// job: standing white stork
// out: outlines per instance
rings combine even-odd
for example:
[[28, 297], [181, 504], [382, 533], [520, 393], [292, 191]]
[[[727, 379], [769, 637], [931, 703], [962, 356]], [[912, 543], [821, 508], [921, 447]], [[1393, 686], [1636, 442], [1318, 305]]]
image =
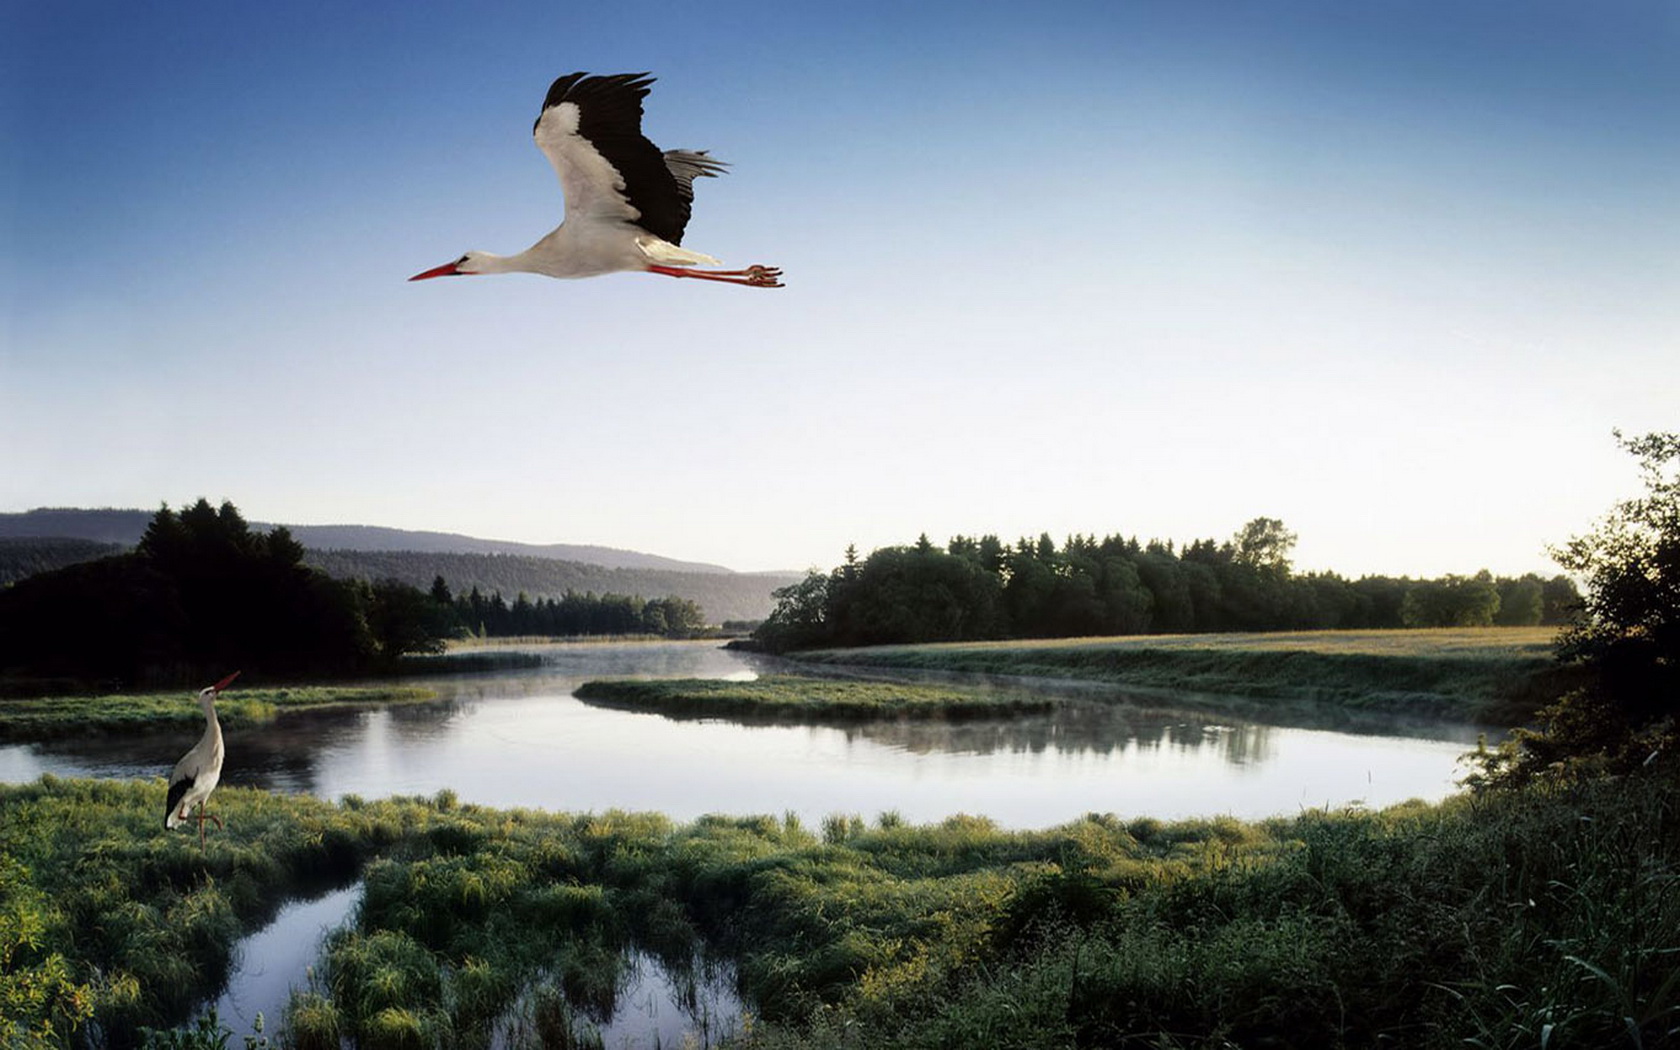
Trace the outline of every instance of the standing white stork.
[[654, 78], [645, 73], [593, 76], [579, 72], [560, 77], [551, 85], [534, 128], [535, 141], [559, 175], [566, 204], [564, 222], [524, 252], [509, 257], [471, 250], [454, 261], [413, 276], [411, 281], [454, 275], [529, 272], [557, 278], [582, 278], [623, 271], [638, 271], [761, 287], [782, 287], [779, 268], [755, 265], [743, 270], [700, 270], [692, 267], [721, 264], [715, 258], [679, 246], [691, 212], [694, 178], [721, 174], [728, 167], [702, 150], [662, 151], [641, 134], [642, 102]]
[[167, 794], [165, 828], [173, 829], [191, 818], [189, 812], [195, 804], [202, 848], [204, 844], [204, 823], [207, 819], [223, 829], [221, 819], [204, 811], [205, 802], [219, 781], [224, 759], [223, 737], [215, 709], [215, 697], [236, 679], [240, 672], [236, 671], [215, 684], [199, 691], [198, 698], [207, 720], [206, 730], [200, 740], [175, 766], [169, 777]]

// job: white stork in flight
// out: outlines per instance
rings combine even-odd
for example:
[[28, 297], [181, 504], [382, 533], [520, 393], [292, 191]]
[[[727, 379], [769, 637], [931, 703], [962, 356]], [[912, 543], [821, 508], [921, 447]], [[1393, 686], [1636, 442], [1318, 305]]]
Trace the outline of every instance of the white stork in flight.
[[691, 212], [694, 179], [721, 174], [728, 167], [702, 150], [660, 150], [641, 134], [642, 103], [654, 78], [645, 73], [600, 76], [572, 73], [554, 80], [534, 127], [534, 140], [558, 173], [566, 203], [564, 222], [524, 252], [507, 257], [472, 250], [453, 261], [413, 276], [411, 281], [454, 275], [530, 272], [557, 278], [582, 278], [623, 271], [637, 271], [768, 288], [781, 286], [779, 268], [755, 265], [743, 270], [701, 270], [693, 267], [721, 265], [717, 259], [679, 246]]
[[199, 692], [198, 699], [207, 720], [206, 730], [199, 741], [175, 766], [168, 780], [165, 827], [170, 830], [193, 818], [188, 814], [194, 805], [198, 807], [197, 818], [202, 848], [204, 844], [204, 821], [209, 820], [222, 830], [223, 824], [219, 818], [204, 811], [204, 804], [219, 781], [224, 759], [223, 737], [215, 709], [215, 697], [236, 679], [240, 672], [236, 671], [223, 679]]

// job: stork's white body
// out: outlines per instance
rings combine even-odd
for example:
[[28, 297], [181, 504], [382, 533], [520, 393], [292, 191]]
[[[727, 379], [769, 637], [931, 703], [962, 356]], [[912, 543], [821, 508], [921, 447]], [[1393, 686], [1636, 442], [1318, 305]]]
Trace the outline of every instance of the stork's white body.
[[[206, 727], [200, 739], [173, 768], [167, 782], [165, 829], [172, 829], [189, 820], [197, 819], [202, 846], [204, 837], [203, 823], [208, 820], [222, 827], [220, 819], [205, 813], [204, 805], [219, 782], [225, 754], [224, 741], [215, 706], [216, 696], [240, 675], [237, 670], [215, 684], [200, 691], [198, 699], [206, 719]], [[195, 806], [199, 809], [196, 818], [190, 813]]]
[[206, 801], [219, 782], [225, 754], [224, 742], [215, 707], [216, 689], [207, 687], [199, 693], [199, 701], [208, 722], [199, 741], [175, 766], [169, 777], [169, 794], [171, 806], [166, 819], [166, 828], [173, 829], [189, 819], [192, 807]]
[[525, 272], [563, 279], [592, 277], [617, 272], [648, 272], [761, 287], [781, 287], [778, 269], [761, 265], [733, 271], [697, 270], [691, 267], [720, 265], [716, 258], [680, 246], [691, 211], [694, 179], [719, 175], [728, 168], [702, 150], [661, 151], [641, 134], [642, 102], [653, 79], [644, 73], [600, 76], [573, 73], [554, 81], [533, 129], [535, 141], [559, 176], [566, 202], [565, 222], [524, 251], [510, 257], [472, 250], [451, 263], [417, 274], [411, 281], [444, 276]]

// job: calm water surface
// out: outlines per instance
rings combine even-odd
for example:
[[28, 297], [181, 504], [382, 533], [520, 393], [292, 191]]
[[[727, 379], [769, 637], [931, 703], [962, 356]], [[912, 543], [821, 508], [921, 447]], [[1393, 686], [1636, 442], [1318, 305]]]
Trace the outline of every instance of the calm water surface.
[[[336, 798], [350, 793], [370, 798], [453, 790], [466, 802], [572, 811], [657, 810], [683, 821], [708, 813], [797, 815], [813, 828], [827, 815], [895, 812], [912, 822], [936, 821], [958, 813], [985, 815], [1008, 827], [1042, 829], [1094, 811], [1167, 818], [1223, 814], [1249, 818], [1355, 803], [1374, 807], [1411, 798], [1438, 799], [1453, 791], [1458, 757], [1475, 744], [1476, 729], [1462, 726], [1399, 727], [1351, 732], [1277, 726], [1173, 709], [1161, 696], [1123, 704], [1098, 701], [1099, 690], [1053, 714], [1001, 721], [900, 721], [839, 726], [751, 725], [723, 720], [681, 720], [588, 706], [571, 695], [581, 681], [606, 676], [749, 678], [768, 667], [765, 660], [696, 642], [549, 646], [541, 667], [425, 681], [443, 697], [438, 702], [322, 715], [296, 714], [267, 725], [229, 732], [223, 782]], [[162, 776], [199, 735], [196, 730], [0, 747], [0, 781], [29, 781], [43, 774], [124, 778]]]

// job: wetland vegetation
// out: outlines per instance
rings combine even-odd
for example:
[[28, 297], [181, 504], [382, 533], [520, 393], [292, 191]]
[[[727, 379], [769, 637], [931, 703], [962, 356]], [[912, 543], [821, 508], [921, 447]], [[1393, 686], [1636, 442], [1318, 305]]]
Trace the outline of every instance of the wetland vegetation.
[[79, 1032], [122, 1046], [144, 1026], [180, 1025], [226, 974], [232, 944], [290, 896], [362, 877], [365, 901], [347, 928], [329, 938], [314, 980], [270, 1030], [281, 1046], [479, 1046], [517, 1010], [544, 1012], [527, 1036], [581, 1029], [611, 996], [624, 952], [634, 948], [681, 968], [700, 956], [730, 961], [752, 1019], [736, 1043], [752, 1047], [1256, 1045], [1285, 1037], [1291, 1045], [1534, 1046], [1665, 1045], [1680, 1019], [1680, 797], [1671, 763], [1633, 778], [1551, 785], [1372, 812], [1321, 813], [1259, 822], [1122, 820], [1096, 815], [1047, 831], [1007, 831], [978, 816], [922, 826], [836, 815], [815, 828], [776, 816], [707, 818], [680, 825], [654, 814], [567, 814], [460, 806], [452, 796], [333, 803], [235, 788], [216, 795], [227, 829], [200, 852], [195, 836], [158, 833], [163, 783], [47, 780], [0, 790], [0, 875], [7, 904], [0, 930], [0, 991], [11, 1042], [69, 1045]]
[[[179, 691], [153, 693], [55, 697], [0, 700], [0, 741], [44, 740], [75, 735], [120, 733], [177, 726], [199, 728], [205, 720], [198, 706]], [[217, 696], [218, 719], [226, 729], [270, 720], [285, 711], [346, 709], [370, 705], [435, 700], [436, 692], [421, 687], [375, 686], [360, 687], [316, 686], [232, 689]]]

